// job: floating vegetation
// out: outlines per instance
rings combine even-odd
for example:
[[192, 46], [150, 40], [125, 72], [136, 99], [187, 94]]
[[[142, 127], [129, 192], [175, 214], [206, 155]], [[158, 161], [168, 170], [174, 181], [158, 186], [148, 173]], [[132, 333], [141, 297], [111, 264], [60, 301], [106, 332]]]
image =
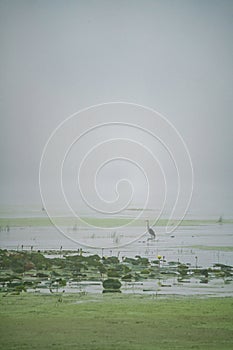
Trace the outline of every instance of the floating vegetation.
[[106, 257], [101, 257], [97, 254], [85, 256], [83, 253], [65, 252], [46, 257], [42, 252], [28, 251], [16, 251], [0, 250], [0, 291], [6, 293], [19, 293], [29, 291], [47, 290], [48, 293], [60, 292], [69, 286], [78, 288], [82, 283], [103, 285], [104, 291], [120, 291], [121, 286], [125, 286], [128, 283], [144, 282], [159, 283], [165, 287], [173, 285], [181, 285], [184, 283], [193, 283], [208, 284], [212, 281], [217, 280], [221, 280], [223, 285], [230, 284], [233, 280], [233, 270], [232, 266], [217, 263], [208, 268], [204, 268], [174, 261], [166, 262], [161, 256], [160, 259], [151, 261], [147, 258], [139, 256], [132, 258], [124, 257], [121, 262], [118, 257], [114, 256]]
[[121, 284], [121, 283], [118, 279], [110, 278], [112, 279], [108, 279], [104, 281], [103, 282], [103, 289], [104, 287], [103, 293], [112, 292], [120, 292]]

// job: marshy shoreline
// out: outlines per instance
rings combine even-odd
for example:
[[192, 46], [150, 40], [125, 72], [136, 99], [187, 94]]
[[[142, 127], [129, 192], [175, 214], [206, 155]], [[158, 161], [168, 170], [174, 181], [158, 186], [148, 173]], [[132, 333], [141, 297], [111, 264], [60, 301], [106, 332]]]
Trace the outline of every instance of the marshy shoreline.
[[[8, 249], [3, 244], [0, 253], [1, 264], [0, 275], [0, 328], [1, 334], [0, 349], [44, 349], [119, 350], [212, 349], [232, 349], [233, 345], [233, 292], [232, 288], [233, 274], [231, 260], [233, 246], [228, 244], [232, 238], [232, 225], [228, 223], [221, 225], [214, 223], [194, 223], [193, 227], [184, 225], [174, 237], [161, 238], [155, 241], [141, 241], [134, 244], [129, 254], [121, 249], [121, 256], [117, 255], [117, 250], [100, 250], [99, 254], [85, 249], [64, 247], [64, 240], [60, 250], [51, 248], [59, 245], [56, 233], [50, 247], [50, 241], [44, 241], [45, 250], [40, 240], [51, 235], [48, 226], [44, 227], [35, 222], [30, 228], [29, 222], [15, 222], [16, 226], [10, 221], [4, 221], [4, 225], [9, 224], [9, 229], [2, 232], [7, 242], [11, 241], [15, 249]], [[203, 267], [200, 258], [204, 257], [210, 256]], [[209, 246], [209, 237], [213, 238]], [[138, 250], [143, 254], [137, 255]]]

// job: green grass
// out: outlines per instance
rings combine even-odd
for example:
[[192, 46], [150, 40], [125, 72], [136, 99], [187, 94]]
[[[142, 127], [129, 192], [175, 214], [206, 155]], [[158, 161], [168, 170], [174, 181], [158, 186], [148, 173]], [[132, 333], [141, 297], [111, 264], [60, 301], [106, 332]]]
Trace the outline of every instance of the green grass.
[[152, 296], [103, 295], [86, 296], [81, 298], [76, 294], [64, 296], [62, 304], [57, 302], [58, 297], [54, 295], [37, 295], [28, 293], [17, 296], [0, 297], [0, 325], [1, 333], [0, 348], [5, 350], [12, 349], [46, 349], [115, 350], [124, 349], [128, 350], [185, 349], [207, 349], [216, 350], [233, 348], [233, 298], [210, 298], [206, 299], [194, 298], [152, 298]]
[[[66, 226], [72, 226], [76, 224], [79, 226], [85, 226], [85, 222], [90, 225], [101, 227], [117, 227], [125, 225], [130, 223], [130, 226], [145, 226], [145, 220], [138, 220], [131, 222], [132, 219], [128, 218], [101, 218], [83, 217], [82, 219], [83, 221], [69, 217], [56, 217], [52, 219], [57, 225]], [[4, 226], [8, 225], [11, 227], [25, 227], [36, 226], [40, 227], [45, 226], [49, 226], [53, 225], [48, 217], [32, 217], [28, 218], [0, 218], [0, 226], [4, 227]], [[216, 224], [216, 220], [183, 220], [180, 225], [183, 226], [192, 226], [199, 225]], [[159, 219], [155, 226], [167, 226], [168, 220], [166, 219]], [[227, 220], [223, 223], [232, 223], [232, 220]], [[172, 223], [173, 225], [177, 224], [177, 221], [173, 220]], [[153, 220], [151, 218], [151, 225], [153, 224]]]

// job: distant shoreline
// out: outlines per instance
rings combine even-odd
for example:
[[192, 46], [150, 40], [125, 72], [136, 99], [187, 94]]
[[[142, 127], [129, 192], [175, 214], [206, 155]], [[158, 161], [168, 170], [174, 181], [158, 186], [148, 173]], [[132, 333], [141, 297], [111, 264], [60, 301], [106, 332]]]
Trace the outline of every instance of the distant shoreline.
[[[0, 226], [4, 227], [4, 226], [8, 225], [11, 227], [26, 227], [35, 226], [41, 227], [48, 226], [53, 226], [53, 223], [63, 226], [71, 226], [75, 225], [84, 226], [92, 225], [98, 227], [119, 227], [124, 225], [135, 226], [145, 226], [145, 220], [140, 219], [138, 220], [132, 220], [132, 218], [105, 218], [83, 217], [76, 219], [73, 217], [56, 217], [52, 218], [53, 222], [49, 218], [47, 217], [35, 217], [9, 218], [5, 217], [0, 219]], [[204, 225], [219, 224], [216, 220], [210, 219], [192, 220], [184, 219], [178, 226], [195, 226]], [[168, 225], [169, 221], [168, 219], [159, 219], [154, 226], [170, 226], [176, 225], [180, 220], [172, 220], [169, 225]], [[233, 219], [226, 219], [220, 224], [233, 224]], [[153, 224], [153, 219], [151, 219], [151, 223]]]

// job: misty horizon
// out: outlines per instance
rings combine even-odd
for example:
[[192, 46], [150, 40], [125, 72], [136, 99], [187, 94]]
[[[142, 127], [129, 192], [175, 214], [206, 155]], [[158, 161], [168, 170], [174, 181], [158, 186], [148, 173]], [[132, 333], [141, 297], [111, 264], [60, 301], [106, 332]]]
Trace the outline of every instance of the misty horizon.
[[[0, 133], [1, 151], [0, 206], [43, 207], [39, 186], [39, 169], [42, 152], [49, 137], [56, 127], [71, 115], [84, 108], [102, 103], [122, 101], [147, 106], [164, 115], [174, 126], [182, 136], [190, 153], [194, 174], [194, 187], [193, 196], [187, 215], [203, 217], [222, 215], [227, 218], [232, 218], [233, 198], [232, 181], [233, 165], [232, 158], [233, 140], [232, 136], [233, 122], [232, 78], [233, 64], [232, 23], [233, 3], [229, 1], [177, 1], [173, 3], [169, 1], [102, 1], [96, 2], [69, 1], [33, 2], [23, 1], [0, 2], [0, 37], [2, 50], [1, 71], [1, 124]], [[135, 182], [135, 197], [129, 206], [134, 208], [141, 207], [145, 191], [142, 176], [129, 165], [119, 164], [111, 169], [105, 168], [99, 183], [101, 193], [106, 200], [113, 200], [116, 181], [125, 174]], [[152, 141], [135, 131], [129, 136], [153, 145]], [[67, 170], [67, 192], [72, 194], [73, 188]], [[156, 145], [156, 151], [166, 163], [163, 151]], [[107, 134], [103, 131], [93, 139], [104, 139]], [[128, 137], [129, 130], [118, 130], [121, 136]], [[171, 207], [174, 200], [172, 193], [165, 212]], [[159, 201], [155, 203], [151, 202], [149, 206], [159, 209]], [[83, 149], [92, 142], [88, 139]], [[112, 137], [118, 136], [116, 128]], [[169, 170], [170, 176], [173, 180], [173, 171]], [[147, 123], [149, 130], [153, 126]], [[81, 198], [74, 198], [79, 203]]]

